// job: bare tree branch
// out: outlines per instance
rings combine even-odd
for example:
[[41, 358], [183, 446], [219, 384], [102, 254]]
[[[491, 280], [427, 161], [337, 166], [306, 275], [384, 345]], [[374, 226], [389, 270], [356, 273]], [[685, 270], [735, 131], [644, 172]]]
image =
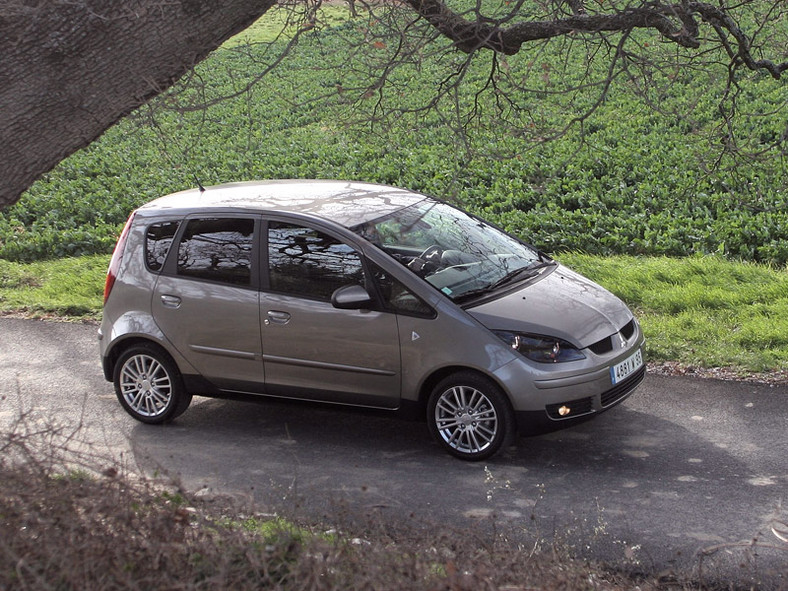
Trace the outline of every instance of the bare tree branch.
[[733, 59], [739, 60], [751, 70], [765, 70], [776, 79], [788, 68], [788, 62], [776, 63], [765, 59], [757, 60], [752, 56], [750, 42], [736, 21], [722, 8], [710, 4], [697, 2], [683, 2], [672, 4], [663, 4], [659, 2], [645, 2], [639, 6], [631, 6], [609, 13], [588, 14], [580, 0], [570, 0], [572, 16], [547, 20], [527, 20], [505, 27], [482, 18], [471, 20], [454, 11], [442, 0], [406, 0], [411, 7], [463, 51], [469, 53], [483, 48], [510, 55], [518, 53], [524, 43], [571, 34], [595, 34], [603, 32], [624, 32], [636, 29], [655, 29], [666, 40], [687, 48], [696, 49], [701, 46], [698, 19], [711, 25]]

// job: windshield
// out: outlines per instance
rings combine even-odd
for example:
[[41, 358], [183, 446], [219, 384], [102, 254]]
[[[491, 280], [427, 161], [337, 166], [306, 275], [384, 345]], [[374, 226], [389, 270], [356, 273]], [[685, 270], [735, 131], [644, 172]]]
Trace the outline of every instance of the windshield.
[[430, 199], [426, 199], [387, 216], [352, 228], [355, 232], [381, 248], [446, 295], [457, 302], [485, 294], [511, 282], [515, 282], [537, 274], [538, 270], [554, 263], [535, 250], [497, 229], [447, 204]]

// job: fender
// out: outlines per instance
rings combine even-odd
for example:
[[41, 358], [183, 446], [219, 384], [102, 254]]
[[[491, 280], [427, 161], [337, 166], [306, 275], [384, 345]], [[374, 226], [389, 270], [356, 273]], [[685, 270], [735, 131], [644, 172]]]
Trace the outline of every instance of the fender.
[[135, 342], [146, 341], [155, 343], [164, 349], [174, 361], [183, 375], [199, 375], [197, 371], [177, 350], [161, 331], [151, 315], [140, 311], [129, 311], [120, 316], [112, 325], [112, 331], [111, 335], [106, 335], [99, 329], [98, 336], [101, 352], [103, 370], [106, 381], [112, 381], [115, 361], [127, 345]]

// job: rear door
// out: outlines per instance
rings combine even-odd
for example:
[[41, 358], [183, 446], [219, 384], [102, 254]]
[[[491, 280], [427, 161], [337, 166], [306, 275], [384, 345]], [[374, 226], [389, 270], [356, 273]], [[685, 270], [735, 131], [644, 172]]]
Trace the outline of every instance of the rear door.
[[351, 284], [368, 285], [361, 255], [351, 244], [328, 232], [300, 223], [272, 221], [268, 225], [267, 266], [268, 274], [260, 299], [264, 360], [267, 394], [395, 409], [400, 401], [401, 369], [397, 316], [393, 313], [376, 310], [344, 310], [333, 307], [330, 296], [337, 288]]
[[193, 217], [185, 220], [154, 290], [152, 306], [155, 319], [164, 334], [201, 375], [222, 389], [251, 392], [262, 391], [264, 379], [260, 328], [259, 285], [259, 217], [245, 215]]

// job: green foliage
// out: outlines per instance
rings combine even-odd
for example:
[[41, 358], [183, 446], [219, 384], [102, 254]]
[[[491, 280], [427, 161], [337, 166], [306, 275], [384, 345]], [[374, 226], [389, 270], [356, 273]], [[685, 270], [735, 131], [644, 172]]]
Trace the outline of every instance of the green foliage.
[[[0, 213], [0, 259], [23, 261], [109, 252], [130, 210], [157, 196], [196, 185], [262, 178], [346, 178], [394, 184], [430, 193], [465, 205], [546, 251], [678, 256], [717, 253], [733, 258], [782, 265], [788, 263], [788, 208], [785, 163], [778, 155], [785, 128], [786, 85], [756, 74], [743, 81], [735, 102], [743, 115], [736, 125], [743, 151], [764, 151], [766, 157], [748, 162], [725, 157], [713, 168], [727, 128], [720, 109], [722, 83], [711, 70], [643, 71], [642, 76], [656, 83], [638, 97], [633, 80], [618, 75], [599, 108], [579, 126], [563, 127], [595, 104], [598, 88], [557, 95], [554, 90], [587, 81], [606, 69], [607, 55], [589, 57], [581, 44], [558, 39], [543, 50], [497, 60], [496, 84], [508, 94], [509, 103], [488, 93], [476, 95], [490, 77], [492, 53], [470, 58], [465, 85], [455, 97], [449, 92], [432, 111], [418, 110], [436, 96], [436, 81], [447, 80], [468, 58], [459, 54], [439, 55], [418, 50], [391, 74], [384, 89], [365, 92], [375, 81], [361, 73], [392, 56], [395, 41], [375, 34], [377, 24], [367, 18], [349, 19], [334, 5], [329, 25], [304, 34], [279, 67], [250, 89], [245, 85], [277, 57], [297, 27], [290, 26], [281, 40], [270, 43], [284, 22], [282, 12], [274, 12], [202, 63], [176, 97], [165, 97], [131, 115], [90, 147], [72, 156], [34, 185], [17, 205]], [[466, 138], [455, 133], [471, 109], [476, 109], [478, 120]], [[523, 92], [514, 85], [528, 72], [538, 71], [533, 92]], [[237, 94], [205, 110], [188, 110], [195, 104]], [[642, 51], [668, 52], [643, 36]], [[364, 51], [349, 51], [353, 44], [363, 44]], [[256, 43], [245, 47], [239, 39]]]

